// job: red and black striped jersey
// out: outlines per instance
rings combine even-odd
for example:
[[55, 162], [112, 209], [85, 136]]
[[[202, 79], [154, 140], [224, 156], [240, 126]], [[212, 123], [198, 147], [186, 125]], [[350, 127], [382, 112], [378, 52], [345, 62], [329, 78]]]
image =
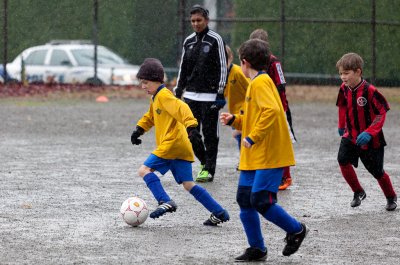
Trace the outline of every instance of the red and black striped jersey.
[[270, 63], [267, 70], [267, 73], [273, 81], [278, 90], [282, 104], [286, 113], [287, 109], [288, 111], [288, 102], [286, 96], [285, 87], [286, 83], [283, 72], [281, 64], [277, 57], [271, 54], [270, 57]]
[[[386, 113], [390, 108], [388, 103], [382, 94], [372, 85], [363, 80], [359, 85], [352, 89], [343, 83], [340, 88], [339, 91], [336, 104], [339, 108], [345, 108], [346, 130], [343, 136], [355, 143], [358, 135], [364, 131], [370, 134], [372, 138], [368, 145], [369, 148], [376, 148], [387, 145], [386, 143], [382, 129], [386, 115]], [[340, 114], [338, 119], [343, 119]]]

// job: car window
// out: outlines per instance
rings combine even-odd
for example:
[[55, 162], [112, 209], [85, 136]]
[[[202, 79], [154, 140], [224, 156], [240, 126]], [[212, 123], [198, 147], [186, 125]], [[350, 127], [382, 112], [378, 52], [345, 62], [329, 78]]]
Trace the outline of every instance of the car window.
[[90, 49], [75, 49], [71, 51], [75, 59], [80, 66], [92, 66], [94, 63], [94, 51]]
[[26, 57], [25, 62], [26, 65], [44, 65], [45, 58], [47, 51], [48, 50], [35, 50], [37, 51], [33, 51]]
[[124, 64], [124, 60], [119, 56], [113, 52], [105, 48], [99, 47], [98, 52], [98, 60], [100, 64]]
[[65, 66], [72, 65], [70, 61], [66, 52], [62, 50], [54, 49], [51, 55], [50, 61], [50, 65], [57, 66]]
[[[123, 59], [121, 57], [107, 49], [102, 47], [98, 47], [97, 57], [98, 61], [98, 64], [123, 64], [125, 63]], [[75, 49], [71, 51], [76, 60], [78, 64], [78, 65], [85, 66], [92, 66], [94, 63], [94, 50], [92, 49]]]

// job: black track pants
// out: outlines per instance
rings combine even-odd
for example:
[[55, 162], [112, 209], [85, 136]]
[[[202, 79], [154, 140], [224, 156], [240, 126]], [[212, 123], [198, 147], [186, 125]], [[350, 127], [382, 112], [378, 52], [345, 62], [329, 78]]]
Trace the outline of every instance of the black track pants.
[[185, 98], [185, 101], [189, 106], [194, 116], [197, 120], [199, 124], [197, 128], [202, 134], [204, 138], [203, 141], [204, 145], [200, 146], [197, 150], [194, 150], [195, 156], [199, 159], [201, 164], [205, 165], [205, 169], [214, 176], [216, 168], [216, 164], [218, 151], [219, 135], [218, 127], [219, 115], [219, 110], [210, 108], [215, 102], [209, 102], [195, 101]]

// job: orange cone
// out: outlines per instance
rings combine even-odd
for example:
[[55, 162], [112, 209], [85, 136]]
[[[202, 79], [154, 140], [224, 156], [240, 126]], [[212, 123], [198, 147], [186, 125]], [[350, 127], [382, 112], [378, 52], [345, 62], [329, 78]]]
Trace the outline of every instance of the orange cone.
[[103, 96], [99, 96], [96, 98], [96, 102], [104, 103], [109, 101], [109, 99], [105, 96], [101, 95]]

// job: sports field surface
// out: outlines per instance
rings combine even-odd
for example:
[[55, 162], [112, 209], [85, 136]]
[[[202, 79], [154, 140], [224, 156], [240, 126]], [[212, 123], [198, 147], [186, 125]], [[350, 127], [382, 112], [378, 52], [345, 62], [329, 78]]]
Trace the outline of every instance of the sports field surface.
[[[230, 213], [232, 220], [217, 227], [206, 227], [202, 224], [210, 215], [189, 193], [175, 183], [169, 172], [161, 179], [165, 188], [178, 205], [178, 211], [155, 220], [149, 218], [144, 224], [136, 228], [127, 226], [119, 216], [119, 208], [124, 200], [133, 195], [143, 198], [152, 211], [157, 205], [142, 179], [135, 172], [155, 147], [153, 130], [142, 137], [143, 145], [131, 146], [130, 135], [137, 121], [148, 108], [148, 99], [111, 93], [107, 103], [98, 103], [92, 94], [37, 97], [0, 98], [0, 264], [232, 264], [235, 257], [248, 247], [239, 218], [239, 209], [235, 201], [238, 173], [235, 169], [239, 156], [235, 141], [231, 137], [231, 128], [220, 127], [220, 148], [216, 175], [213, 183], [202, 184]], [[285, 232], [264, 220], [262, 225], [269, 256], [265, 264], [400, 264], [400, 211], [388, 212], [384, 209], [386, 201], [375, 179], [360, 165], [356, 171], [368, 196], [357, 209], [349, 207], [353, 195], [340, 173], [336, 158], [340, 140], [337, 130], [336, 88], [301, 87], [291, 90], [288, 86], [288, 95], [298, 142], [294, 146], [297, 165], [292, 168], [293, 185], [287, 190], [278, 193], [278, 202], [290, 213], [307, 225], [310, 231], [298, 252], [288, 258], [282, 255]], [[399, 89], [381, 90], [391, 105], [384, 128], [388, 145], [385, 150], [385, 169], [391, 177], [396, 191], [400, 195], [400, 96]], [[193, 173], [197, 173], [200, 164], [196, 161], [193, 165]]]

